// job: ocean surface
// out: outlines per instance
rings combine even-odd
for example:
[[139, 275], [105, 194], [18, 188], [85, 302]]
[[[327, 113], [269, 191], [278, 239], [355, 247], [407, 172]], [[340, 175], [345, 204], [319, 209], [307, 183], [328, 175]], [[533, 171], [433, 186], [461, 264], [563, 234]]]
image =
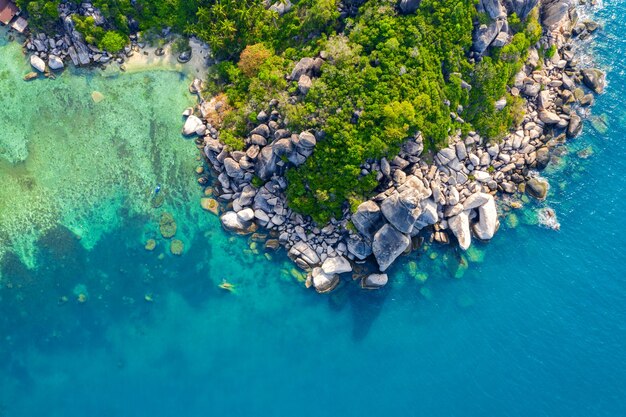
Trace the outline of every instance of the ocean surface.
[[[494, 240], [461, 255], [454, 247], [428, 246], [402, 260], [390, 270], [391, 283], [381, 291], [365, 292], [349, 281], [329, 295], [319, 295], [299, 282], [283, 252], [266, 254], [249, 241], [223, 233], [218, 218], [200, 208], [201, 189], [196, 185], [195, 168], [201, 164], [194, 143], [180, 135], [182, 109], [194, 103], [187, 89], [190, 76], [162, 69], [131, 73], [67, 70], [55, 80], [21, 81], [29, 69], [18, 45], [0, 34], [0, 417], [44, 416], [421, 416], [626, 416], [626, 30], [626, 2], [612, 0], [595, 12], [604, 29], [581, 49], [582, 61], [608, 71], [608, 91], [599, 97], [582, 135], [566, 145], [544, 175], [552, 184], [547, 202], [524, 201], [524, 209], [508, 211]], [[185, 245], [181, 257], [170, 254], [170, 241], [159, 236], [159, 219], [169, 212], [177, 223], [176, 237]], [[557, 212], [560, 232], [537, 225], [537, 209], [549, 206]], [[233, 293], [218, 288], [224, 279], [236, 286]], [[148, 239], [157, 241], [154, 251], [143, 249]]]

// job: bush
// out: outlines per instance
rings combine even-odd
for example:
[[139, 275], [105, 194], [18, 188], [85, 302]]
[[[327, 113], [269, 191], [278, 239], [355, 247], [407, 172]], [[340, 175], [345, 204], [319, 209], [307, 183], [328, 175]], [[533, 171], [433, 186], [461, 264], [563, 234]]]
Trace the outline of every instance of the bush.
[[119, 32], [113, 31], [107, 31], [102, 38], [98, 43], [98, 47], [111, 53], [114, 53], [119, 51], [125, 47], [128, 44], [129, 40], [126, 36]]
[[272, 54], [263, 44], [259, 43], [247, 46], [240, 55], [240, 58], [238, 64], [239, 69], [248, 77], [253, 77], [257, 75], [261, 67]]

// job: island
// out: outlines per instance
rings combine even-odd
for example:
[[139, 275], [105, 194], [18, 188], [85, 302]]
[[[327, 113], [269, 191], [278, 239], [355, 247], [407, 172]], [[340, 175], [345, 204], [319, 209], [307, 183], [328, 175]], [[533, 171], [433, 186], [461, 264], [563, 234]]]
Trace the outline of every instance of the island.
[[[171, 32], [179, 34], [168, 50], [183, 64], [208, 49], [212, 66], [192, 83], [189, 91], [198, 97], [197, 106], [184, 110], [183, 135], [194, 138], [208, 168], [197, 171], [199, 185], [204, 188], [203, 207], [219, 215], [224, 229], [240, 235], [253, 235], [269, 249], [284, 248], [295, 264], [306, 272], [305, 284], [321, 293], [331, 292], [348, 275], [366, 289], [378, 289], [390, 281], [386, 271], [400, 256], [418, 248], [425, 241], [457, 245], [460, 251], [468, 250], [473, 240], [488, 241], [496, 235], [504, 208], [516, 208], [515, 196], [523, 193], [540, 200], [547, 198], [549, 183], [538, 174], [550, 163], [552, 152], [581, 132], [584, 114], [605, 87], [605, 74], [597, 68], [579, 64], [575, 44], [586, 41], [599, 25], [578, 15], [583, 6], [571, 0], [312, 0], [267, 2], [258, 0], [216, 2], [184, 0], [166, 2], [97, 0], [91, 3], [18, 0], [17, 4], [28, 18], [31, 32], [24, 45], [34, 70], [24, 78], [52, 77], [70, 63], [77, 66], [124, 65], [126, 59], [150, 44], [156, 44], [155, 55], [166, 53], [159, 40]], [[547, 225], [558, 227], [553, 211], [542, 213]]]

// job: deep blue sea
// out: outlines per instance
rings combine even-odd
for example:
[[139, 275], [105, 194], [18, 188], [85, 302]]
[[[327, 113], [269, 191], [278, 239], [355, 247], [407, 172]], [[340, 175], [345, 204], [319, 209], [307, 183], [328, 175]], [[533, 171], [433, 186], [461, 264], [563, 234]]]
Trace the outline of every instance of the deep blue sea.
[[[271, 253], [271, 261], [245, 239], [224, 234], [216, 217], [199, 209], [200, 189], [195, 183], [196, 150], [193, 143], [180, 137], [181, 111], [193, 102], [186, 91], [189, 77], [175, 72], [153, 71], [125, 74], [67, 71], [56, 80], [21, 81], [28, 67], [15, 44], [0, 41], [0, 123], [0, 231], [0, 417], [219, 416], [516, 416], [626, 417], [626, 18], [626, 1], [611, 0], [595, 13], [603, 28], [583, 50], [607, 74], [608, 91], [598, 98], [582, 135], [565, 146], [569, 152], [558, 157], [543, 175], [552, 183], [546, 203], [528, 203], [505, 220], [494, 240], [463, 256], [470, 261], [468, 270], [459, 270], [460, 255], [455, 248], [430, 246], [411, 255], [390, 270], [391, 283], [381, 291], [364, 292], [348, 281], [330, 295], [317, 295], [290, 274], [291, 264], [282, 253]], [[163, 211], [173, 212], [185, 250], [182, 256], [173, 256], [156, 229]], [[557, 211], [560, 232], [537, 226], [536, 210], [547, 205]], [[163, 185], [164, 206], [153, 208], [151, 190], [155, 183]], [[36, 116], [6, 109], [19, 105], [36, 109]], [[225, 279], [236, 286], [232, 294], [217, 287]], [[147, 238], [157, 239], [155, 251], [143, 249]], [[97, 89], [106, 98], [97, 104], [91, 95]], [[586, 149], [589, 158], [576, 155]]]

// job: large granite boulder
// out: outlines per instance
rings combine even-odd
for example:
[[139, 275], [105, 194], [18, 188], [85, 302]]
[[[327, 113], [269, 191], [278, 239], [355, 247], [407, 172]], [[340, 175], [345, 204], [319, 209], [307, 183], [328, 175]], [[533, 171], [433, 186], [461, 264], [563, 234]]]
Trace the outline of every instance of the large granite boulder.
[[361, 284], [362, 288], [367, 289], [378, 289], [382, 287], [388, 283], [388, 275], [383, 273], [384, 274], [372, 274], [368, 275], [362, 279]]
[[373, 241], [372, 250], [381, 271], [385, 271], [410, 245], [410, 239], [392, 226], [386, 223], [375, 235]]
[[493, 199], [492, 195], [485, 193], [479, 192], [470, 195], [463, 203], [463, 210], [470, 210], [481, 206], [488, 202], [490, 198]]
[[550, 27], [555, 25], [563, 20], [568, 13], [570, 5], [569, 0], [551, 1], [548, 0], [543, 2], [542, 12], [541, 16], [542, 22], [545, 27]]
[[320, 259], [316, 252], [305, 242], [299, 240], [289, 251], [288, 256], [293, 260], [300, 266], [307, 267], [313, 267], [319, 265]]
[[296, 64], [289, 77], [290, 80], [298, 82], [301, 76], [306, 74], [310, 76], [314, 73], [316, 68], [316, 64], [315, 59], [308, 57], [304, 57]]
[[490, 240], [494, 235], [497, 229], [498, 223], [496, 206], [494, 198], [490, 196], [489, 200], [484, 204], [478, 208], [479, 216], [479, 221], [474, 226], [474, 232], [477, 237], [482, 240]]
[[543, 179], [535, 177], [530, 179], [526, 184], [526, 192], [531, 196], [539, 200], [545, 200], [549, 187], [548, 182]]
[[185, 122], [184, 126], [183, 127], [183, 134], [187, 136], [196, 134], [196, 132], [200, 130], [204, 125], [201, 119], [194, 115], [190, 115]]
[[356, 212], [352, 216], [352, 222], [357, 230], [365, 237], [370, 240], [372, 239], [377, 230], [379, 230], [383, 223], [383, 219], [381, 214], [380, 207], [373, 201], [369, 200], [359, 205]]
[[45, 62], [38, 56], [36, 55], [31, 55], [30, 59], [30, 63], [33, 68], [42, 73], [45, 72], [46, 66]]
[[550, 111], [545, 110], [541, 110], [539, 113], [539, 119], [544, 123], [547, 125], [551, 125], [559, 123], [561, 119], [560, 118], [557, 114]]
[[64, 64], [61, 58], [55, 55], [50, 54], [48, 58], [48, 65], [51, 70], [60, 70], [64, 68]]
[[436, 224], [438, 220], [437, 203], [431, 198], [423, 200], [420, 204], [421, 208], [421, 213], [414, 225], [415, 228], [420, 229], [429, 225]]
[[335, 257], [330, 257], [325, 260], [322, 265], [322, 270], [327, 274], [339, 274], [353, 271], [352, 270], [352, 267], [349, 261], [345, 257], [341, 256]]
[[398, 6], [401, 12], [405, 14], [414, 13], [418, 8], [421, 2], [421, 0], [400, 0], [399, 4]]
[[599, 94], [604, 91], [605, 83], [605, 74], [601, 71], [597, 69], [593, 68], [582, 69], [583, 81], [586, 86], [595, 92]]
[[244, 172], [238, 163], [232, 158], [229, 157], [224, 160], [224, 167], [226, 172], [229, 177], [234, 179], [241, 180], [244, 176]]
[[226, 230], [241, 234], [245, 234], [249, 231], [251, 224], [249, 221], [244, 220], [246, 217], [243, 218], [233, 211], [228, 211], [221, 216], [221, 221], [222, 225]]
[[420, 201], [417, 197], [417, 193], [408, 190], [401, 194], [396, 192], [384, 200], [381, 205], [381, 211], [388, 222], [400, 231], [404, 233], [411, 233], [417, 219], [421, 213], [421, 209], [419, 205]]
[[489, 25], [482, 24], [474, 31], [473, 48], [474, 51], [480, 54], [483, 54], [498, 35], [501, 31], [504, 25], [504, 21], [500, 19], [488, 23]]
[[504, 0], [504, 4], [507, 9], [509, 14], [516, 13], [520, 19], [525, 19], [536, 5], [538, 4], [539, 0]]
[[498, 17], [502, 17], [506, 16], [506, 12], [503, 7], [499, 0], [480, 0], [479, 5], [479, 10], [488, 14], [490, 18], [494, 20], [498, 18]]
[[367, 241], [363, 236], [357, 235], [353, 235], [346, 239], [347, 248], [349, 253], [353, 255], [356, 259], [362, 260], [366, 259], [368, 256], [372, 254], [372, 247], [370, 241]]
[[572, 113], [571, 115], [570, 113], [570, 118], [567, 129], [566, 134], [568, 138], [573, 138], [575, 137], [581, 132], [582, 128], [582, 121], [581, 117], [576, 114]]
[[471, 236], [469, 222], [469, 211], [464, 211], [454, 216], [448, 220], [448, 224], [450, 229], [457, 239], [459, 243], [460, 249], [466, 250], [470, 247], [471, 243]]
[[322, 268], [317, 267], [312, 270], [312, 279], [313, 285], [315, 289], [318, 293], [327, 293], [331, 291], [338, 285], [339, 281], [339, 276], [336, 274], [328, 274], [324, 272]]
[[255, 166], [255, 172], [257, 176], [264, 180], [268, 179], [276, 172], [277, 168], [277, 163], [278, 159], [273, 151], [272, 146], [265, 146], [259, 154], [257, 158], [257, 162]]

